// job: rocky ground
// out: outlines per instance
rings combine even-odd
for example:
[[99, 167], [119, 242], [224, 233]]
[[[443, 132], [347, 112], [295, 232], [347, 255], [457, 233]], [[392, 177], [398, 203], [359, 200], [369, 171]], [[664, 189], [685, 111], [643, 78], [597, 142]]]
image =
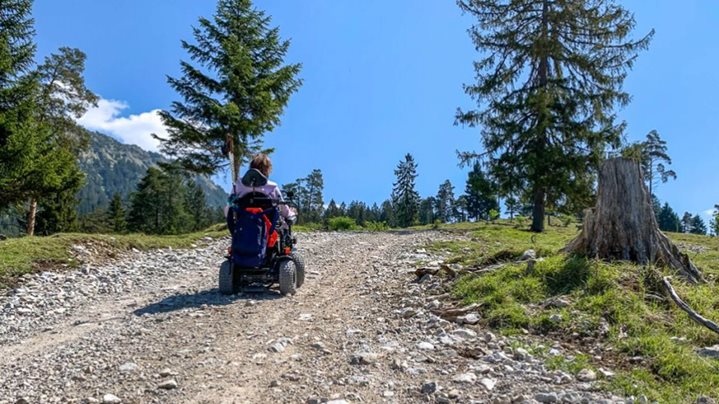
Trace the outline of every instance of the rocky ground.
[[[0, 294], [0, 403], [102, 402], [107, 403], [259, 403], [263, 402], [310, 403], [410, 403], [617, 402], [621, 399], [596, 390], [593, 371], [581, 372], [576, 378], [560, 371], [549, 371], [542, 360], [521, 347], [523, 340], [500, 337], [478, 325], [479, 316], [471, 311], [450, 322], [434, 314], [452, 304], [438, 278], [427, 274], [419, 283], [414, 271], [418, 261], [441, 260], [428, 254], [420, 247], [433, 240], [458, 236], [436, 232], [402, 233], [313, 233], [300, 235], [300, 245], [307, 262], [308, 280], [294, 297], [282, 297], [275, 291], [226, 297], [216, 292], [217, 272], [228, 240], [206, 240], [194, 250], [134, 252], [109, 262], [89, 264], [78, 270], [25, 276], [18, 288]], [[560, 347], [546, 342], [554, 355], [571, 355]]]

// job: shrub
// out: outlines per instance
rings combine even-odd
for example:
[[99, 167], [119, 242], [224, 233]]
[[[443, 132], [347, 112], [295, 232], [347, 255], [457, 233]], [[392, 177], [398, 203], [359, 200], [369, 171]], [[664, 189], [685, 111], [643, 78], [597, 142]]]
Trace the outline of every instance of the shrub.
[[365, 223], [364, 227], [366, 230], [373, 231], [385, 231], [389, 229], [389, 226], [384, 222], [369, 221]]
[[355, 220], [349, 217], [337, 217], [333, 218], [330, 218], [328, 222], [328, 229], [331, 231], [346, 231], [357, 230], [358, 228], [357, 224], [356, 224]]

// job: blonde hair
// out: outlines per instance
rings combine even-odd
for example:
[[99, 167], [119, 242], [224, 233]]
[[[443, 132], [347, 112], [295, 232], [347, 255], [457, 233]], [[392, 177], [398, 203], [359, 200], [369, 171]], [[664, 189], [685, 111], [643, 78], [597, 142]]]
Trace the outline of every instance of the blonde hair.
[[269, 157], [265, 153], [260, 153], [252, 158], [250, 164], [250, 168], [259, 170], [261, 173], [267, 177], [270, 175], [272, 168], [272, 163]]

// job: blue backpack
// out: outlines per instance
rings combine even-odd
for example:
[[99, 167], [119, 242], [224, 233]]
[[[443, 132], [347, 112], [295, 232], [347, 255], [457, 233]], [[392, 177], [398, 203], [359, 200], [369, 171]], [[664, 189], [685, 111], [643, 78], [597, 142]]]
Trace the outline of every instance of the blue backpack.
[[232, 252], [231, 254], [233, 263], [241, 267], [248, 267], [257, 268], [264, 264], [266, 256], [269, 235], [273, 233], [278, 219], [278, 212], [276, 208], [263, 209], [255, 208], [241, 208], [233, 206], [229, 212], [227, 217], [228, 227], [232, 236]]

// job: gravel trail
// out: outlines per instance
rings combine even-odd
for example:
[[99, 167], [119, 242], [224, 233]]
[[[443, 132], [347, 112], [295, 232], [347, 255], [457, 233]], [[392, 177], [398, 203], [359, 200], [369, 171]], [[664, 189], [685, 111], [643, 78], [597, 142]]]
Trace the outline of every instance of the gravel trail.
[[[299, 246], [307, 262], [308, 280], [294, 297], [282, 297], [275, 291], [259, 294], [220, 295], [217, 290], [217, 272], [228, 240], [205, 241], [192, 250], [165, 250], [131, 253], [110, 262], [86, 265], [78, 270], [27, 276], [17, 288], [0, 295], [0, 403], [266, 403], [345, 403], [486, 402], [490, 403], [535, 402], [617, 402], [618, 398], [596, 391], [593, 374], [583, 374], [582, 379], [546, 368], [543, 362], [517, 346], [516, 341], [495, 336], [479, 325], [450, 323], [432, 314], [432, 310], [451, 304], [439, 279], [426, 279], [418, 283], [413, 271], [418, 261], [440, 260], [420, 248], [430, 241], [461, 236], [437, 232], [397, 233], [301, 233]], [[474, 323], [479, 319], [467, 315], [466, 323]]]

